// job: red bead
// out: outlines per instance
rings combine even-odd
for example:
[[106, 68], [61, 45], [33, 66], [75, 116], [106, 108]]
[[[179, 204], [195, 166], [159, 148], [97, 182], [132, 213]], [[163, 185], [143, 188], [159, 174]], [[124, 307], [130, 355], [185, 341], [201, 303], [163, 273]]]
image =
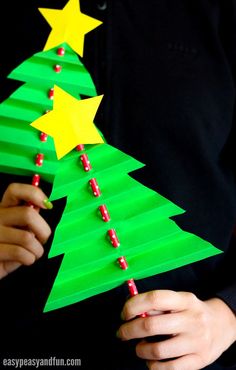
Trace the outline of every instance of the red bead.
[[31, 202], [27, 202], [27, 206], [31, 208], [35, 208], [35, 205]]
[[65, 48], [61, 47], [57, 49], [57, 54], [60, 56], [64, 56], [65, 54]]
[[42, 166], [43, 164], [44, 156], [45, 155], [40, 153], [38, 154], [37, 155], [35, 160], [35, 164], [38, 166]]
[[[133, 279], [131, 279], [127, 281], [128, 288], [130, 293], [131, 298], [132, 297], [138, 294], [138, 291], [135, 283]], [[148, 314], [149, 313], [145, 312], [137, 316], [139, 317], [144, 318], [148, 316]]]
[[130, 296], [132, 297], [138, 294], [138, 291], [135, 283], [133, 279], [131, 279], [127, 281], [128, 289], [129, 287]]
[[119, 257], [118, 260], [119, 264], [121, 269], [124, 270], [128, 269], [128, 264], [125, 257], [123, 256], [121, 257]]
[[144, 318], [148, 317], [148, 314], [149, 313], [145, 312], [141, 314], [140, 313], [139, 317]]
[[111, 219], [106, 206], [105, 205], [101, 205], [99, 208], [100, 212], [101, 212], [102, 218], [104, 222], [109, 222], [110, 220]]
[[82, 162], [84, 169], [86, 172], [90, 171], [92, 168], [89, 160], [87, 155], [85, 154], [84, 154], [80, 156], [80, 158]]
[[99, 187], [95, 178], [94, 178], [89, 181], [89, 182], [92, 189], [93, 193], [95, 197], [99, 197], [101, 194], [100, 188]]
[[77, 152], [78, 151], [83, 151], [84, 149], [84, 145], [82, 144], [78, 145], [76, 147]]
[[37, 174], [35, 174], [32, 179], [32, 185], [38, 187], [39, 185], [40, 180], [40, 176]]
[[57, 63], [54, 67], [54, 71], [58, 73], [60, 73], [62, 69], [62, 66], [58, 64]]
[[46, 142], [48, 137], [48, 135], [42, 132], [40, 134], [40, 139], [42, 142]]
[[54, 98], [54, 88], [51, 88], [48, 93], [48, 95], [49, 99], [53, 100]]
[[110, 229], [109, 231], [108, 229], [108, 234], [111, 242], [114, 248], [116, 248], [120, 246], [120, 242], [119, 241], [115, 230], [114, 229]]

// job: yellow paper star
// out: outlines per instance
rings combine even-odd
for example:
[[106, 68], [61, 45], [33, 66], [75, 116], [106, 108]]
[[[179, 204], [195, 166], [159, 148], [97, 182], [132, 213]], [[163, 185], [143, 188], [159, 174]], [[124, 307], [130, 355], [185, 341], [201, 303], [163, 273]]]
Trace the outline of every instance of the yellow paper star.
[[60, 44], [65, 42], [69, 44], [71, 48], [75, 51], [83, 58], [84, 40], [85, 34], [89, 32], [103, 23], [98, 20], [81, 13], [79, 0], [69, 0], [68, 2], [62, 10], [42, 8], [38, 9], [48, 22], [52, 29], [46, 44], [44, 50], [48, 50]]
[[53, 137], [55, 145], [56, 152], [58, 159], [62, 158], [64, 156], [79, 144], [89, 144], [102, 143], [104, 142], [93, 122], [95, 116], [102, 99], [103, 95], [81, 100], [78, 100], [57, 86], [54, 86], [54, 106], [52, 111], [42, 116], [31, 124], [31, 126]]

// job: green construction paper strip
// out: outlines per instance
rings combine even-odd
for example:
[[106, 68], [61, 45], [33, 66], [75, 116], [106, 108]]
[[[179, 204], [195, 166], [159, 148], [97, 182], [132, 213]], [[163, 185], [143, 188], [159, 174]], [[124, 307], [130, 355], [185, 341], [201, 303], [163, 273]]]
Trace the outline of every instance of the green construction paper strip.
[[[25, 84], [19, 88], [7, 99], [0, 105], [0, 116], [27, 121], [29, 125], [32, 121], [37, 119], [44, 114], [45, 114], [46, 110], [53, 110], [53, 103], [48, 97], [48, 88], [45, 88], [45, 86], [34, 86]], [[1, 126], [1, 120], [0, 123]]]
[[[83, 64], [80, 59], [79, 57], [67, 43], [61, 43], [60, 45], [47, 51], [45, 51], [35, 54], [35, 55], [41, 57], [39, 58], [44, 58], [48, 60], [52, 60], [55, 64], [59, 64], [65, 61], [73, 65], [80, 65], [81, 68], [84, 68]], [[57, 52], [58, 48], [64, 48], [66, 53], [62, 56], [58, 55]], [[93, 82], [92, 83], [94, 86]]]
[[[17, 67], [10, 73], [8, 77], [17, 80], [39, 85], [46, 85], [52, 87], [56, 84], [58, 86], [66, 90], [89, 96], [95, 96], [97, 95], [95, 86], [90, 75], [74, 51], [66, 44], [62, 44], [55, 48], [35, 54]], [[57, 49], [62, 46], [65, 48], [65, 56], [57, 56]], [[58, 73], [54, 71], [54, 66], [59, 63], [62, 67], [62, 71]]]
[[136, 170], [144, 166], [142, 163], [113, 147], [107, 144], [97, 145], [85, 146], [87, 154], [92, 165], [92, 170], [87, 173], [84, 170], [81, 162], [79, 156], [85, 152], [75, 152], [61, 160], [61, 164], [60, 169], [54, 183], [53, 189], [50, 198], [52, 201], [56, 199], [62, 198], [87, 184], [90, 179], [94, 177], [99, 181], [107, 177], [112, 176], [120, 175], [121, 173], [125, 173]]
[[[40, 142], [40, 132], [36, 130], [31, 126], [27, 123], [29, 122], [18, 119], [14, 119], [6, 117], [0, 117], [0, 126], [1, 134], [0, 138], [1, 146], [1, 151], [5, 152], [4, 151], [4, 143], [9, 144], [9, 143], [14, 144], [14, 152], [15, 150], [15, 146], [22, 146], [31, 153], [33, 148], [36, 153], [40, 150], [41, 151], [42, 149], [44, 153], [52, 155], [54, 160], [56, 160], [56, 157], [54, 143], [52, 138], [48, 136], [47, 142]], [[12, 146], [11, 149], [12, 152]]]
[[[25, 84], [14, 92], [11, 96], [0, 105], [0, 116], [23, 120], [28, 122], [29, 124], [37, 119], [43, 115], [48, 110], [53, 110], [53, 101], [48, 98], [49, 87]], [[75, 93], [70, 91], [69, 93], [80, 101], [80, 97], [77, 92]], [[1, 126], [1, 120], [0, 123]]]
[[26, 176], [32, 176], [36, 173], [40, 175], [42, 180], [52, 183], [58, 167], [58, 162], [49, 161], [46, 156], [44, 160], [44, 166], [39, 167], [34, 164], [34, 156], [30, 159], [29, 157], [19, 156], [16, 152], [16, 155], [12, 150], [12, 153], [1, 153], [0, 164], [0, 173], [5, 173]]
[[48, 94], [49, 88], [53, 87], [49, 84], [40, 84], [26, 83], [21, 86], [21, 87], [14, 91], [12, 95], [10, 97], [17, 100], [37, 106], [37, 105], [44, 108], [43, 109], [47, 108], [48, 109], [52, 109], [53, 107], [53, 101], [49, 99], [48, 98]]
[[[156, 224], [165, 217], [167, 218], [182, 213], [184, 211], [160, 195], [152, 191], [126, 175], [127, 179], [125, 181], [114, 178], [114, 184], [117, 182], [122, 190], [118, 193], [115, 193], [115, 186], [111, 185], [105, 189], [111, 190], [107, 194], [105, 190], [102, 196], [98, 198], [93, 197], [87, 186], [80, 192], [76, 192], [76, 196], [68, 197], [67, 204], [62, 217], [61, 222], [56, 231], [53, 244], [50, 251], [50, 257], [62, 252], [63, 254], [66, 249], [67, 253], [75, 249], [80, 249], [80, 246], [87, 245], [86, 240], [91, 240], [95, 243], [100, 242], [100, 238], [104, 236], [108, 228], [114, 228], [118, 231], [122, 244], [126, 245], [125, 231], [135, 228], [139, 228], [138, 234], [140, 234], [139, 240], [142, 240], [142, 228], [149, 224], [151, 219], [156, 219]], [[112, 217], [109, 224], [103, 222], [99, 209], [100, 204], [106, 204]], [[154, 237], [158, 238], [158, 231], [154, 227]], [[74, 233], [73, 230], [80, 230], [80, 233]], [[134, 237], [131, 234], [131, 246]], [[165, 232], [162, 226], [160, 233]], [[78, 207], [78, 198], [81, 204]], [[114, 194], [111, 193], [114, 188]], [[128, 188], [124, 187], [129, 184]], [[151, 237], [149, 232], [149, 238]]]
[[[82, 190], [77, 191], [73, 194], [68, 196], [67, 203], [64, 213], [63, 218], [64, 223], [81, 219], [81, 222], [84, 222], [84, 215], [90, 214], [97, 218], [97, 212], [95, 211], [100, 205], [105, 203], [110, 209], [112, 216], [111, 223], [113, 219], [117, 220], [126, 221], [133, 216], [138, 217], [141, 209], [141, 214], [153, 212], [160, 212], [160, 208], [162, 215], [164, 211], [166, 217], [168, 217], [185, 212], [173, 203], [170, 202], [159, 194], [149, 189], [127, 175], [120, 177], [104, 177], [102, 193], [100, 197], [94, 197], [93, 201], [91, 201], [91, 195], [93, 196], [91, 189], [87, 183]], [[78, 199], [80, 199], [80, 208], [77, 204]]]
[[[0, 146], [1, 150], [0, 161], [0, 172], [19, 175], [31, 176], [36, 172], [46, 181], [52, 182], [59, 165], [55, 152], [53, 140], [49, 137], [46, 143], [40, 141], [40, 132], [31, 127], [28, 122], [21, 119], [0, 116]], [[40, 167], [35, 165], [35, 158], [38, 153], [44, 153], [44, 165]]]
[[[112, 248], [111, 244], [107, 236], [106, 236], [108, 228], [114, 228], [114, 226], [109, 221], [109, 224], [102, 224], [97, 232], [97, 233], [93, 230], [89, 233], [78, 238], [73, 238], [73, 247], [69, 248], [65, 243], [65, 248], [67, 255], [73, 255], [73, 262], [78, 258], [80, 267], [91, 265], [95, 259], [96, 263], [100, 261], [104, 260], [111, 262], [122, 253], [121, 250], [124, 251], [126, 256], [130, 256], [134, 253], [142, 252], [143, 248], [147, 245], [147, 238], [150, 246], [155, 248], [159, 244], [167, 239], [174, 239], [178, 238], [178, 234], [182, 233], [179, 228], [177, 228], [175, 223], [170, 221], [168, 218], [161, 218], [161, 214], [159, 217], [154, 223], [149, 219], [147, 214], [142, 215], [147, 218], [146, 223], [142, 224], [135, 216], [133, 220], [121, 223], [118, 222], [115, 228], [116, 231], [119, 236], [122, 248]], [[91, 261], [91, 254], [87, 251], [91, 251], [91, 247], [93, 251], [93, 258]], [[77, 224], [78, 230], [80, 230], [80, 223]], [[77, 266], [74, 262], [74, 268]]]

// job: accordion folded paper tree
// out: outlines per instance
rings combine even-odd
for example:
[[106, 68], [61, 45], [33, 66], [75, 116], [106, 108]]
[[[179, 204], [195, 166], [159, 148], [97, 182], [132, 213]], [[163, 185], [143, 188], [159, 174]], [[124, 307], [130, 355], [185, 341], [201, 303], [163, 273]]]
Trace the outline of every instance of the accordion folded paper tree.
[[[131, 294], [138, 294], [133, 279], [140, 279], [173, 269], [217, 254], [221, 252], [206, 241], [181, 229], [170, 217], [180, 214], [183, 210], [153, 190], [147, 188], [129, 176], [130, 172], [141, 168], [143, 164], [108, 144], [88, 145], [102, 141], [92, 122], [101, 99], [97, 96], [92, 80], [82, 63], [71, 48], [75, 43], [75, 36], [72, 31], [77, 25], [73, 19], [82, 20], [82, 29], [80, 40], [88, 30], [97, 26], [99, 22], [92, 22], [90, 17], [81, 17], [78, 0], [70, 0], [62, 10], [40, 11], [46, 16], [53, 28], [46, 46], [50, 45], [52, 49], [36, 54], [13, 71], [10, 77], [27, 82], [0, 105], [0, 170], [4, 172], [29, 175], [33, 176], [36, 170], [45, 180], [53, 182], [52, 200], [67, 197], [66, 207], [56, 230], [49, 257], [64, 255], [59, 271], [45, 307], [45, 311], [57, 309], [113, 288], [127, 281]], [[72, 151], [58, 162], [57, 158], [68, 152], [67, 136], [73, 140], [72, 147], [77, 145], [77, 151]], [[80, 94], [94, 97], [83, 100], [83, 104], [79, 104]], [[52, 138], [44, 140], [48, 133], [55, 139], [56, 148]], [[87, 105], [81, 116], [80, 107]], [[83, 53], [83, 41], [78, 50]], [[37, 156], [43, 153], [44, 159]], [[63, 118], [57, 121], [60, 114]], [[46, 114], [46, 110], [54, 110]], [[74, 141], [74, 134], [78, 141]], [[62, 11], [65, 16], [61, 17]]]
[[57, 228], [50, 252], [49, 257], [65, 254], [63, 260], [45, 308], [48, 311], [74, 303], [91, 296], [111, 289], [131, 279], [140, 279], [179, 267], [219, 253], [211, 244], [192, 234], [181, 230], [178, 226], [170, 217], [184, 212], [183, 210], [156, 192], [144, 186], [129, 176], [128, 173], [143, 167], [143, 164], [108, 144], [102, 144], [91, 146], [85, 146], [85, 150], [79, 155], [75, 153], [63, 161], [56, 175], [51, 196], [51, 200], [67, 197], [67, 203], [61, 220]]
[[[56, 84], [74, 97], [80, 100], [80, 95], [96, 96], [96, 90], [90, 75], [76, 54], [67, 44], [64, 43], [48, 51], [41, 52], [34, 55], [17, 67], [8, 77], [25, 83], [14, 92], [8, 99], [1, 103], [0, 108], [0, 146], [1, 150], [0, 163], [0, 171], [3, 172], [24, 175], [31, 175], [36, 171], [41, 175], [43, 179], [52, 182], [59, 163], [56, 156], [54, 143], [51, 137], [46, 137], [30, 126], [30, 123], [34, 121], [49, 111], [53, 109], [54, 89], [54, 85]], [[43, 153], [43, 166], [36, 165], [37, 155]]]

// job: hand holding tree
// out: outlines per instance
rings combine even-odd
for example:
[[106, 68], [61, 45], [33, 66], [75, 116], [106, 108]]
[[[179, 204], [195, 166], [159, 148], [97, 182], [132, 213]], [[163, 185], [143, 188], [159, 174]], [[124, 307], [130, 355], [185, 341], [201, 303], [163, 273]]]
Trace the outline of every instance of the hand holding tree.
[[[156, 335], [168, 335], [170, 338], [159, 342], [149, 342], [142, 339], [136, 348], [136, 352], [139, 357], [146, 360], [150, 370], [196, 370], [201, 369], [214, 362], [236, 339], [236, 318], [234, 313], [223, 301], [217, 298], [213, 298], [206, 301], [202, 301], [193, 294], [186, 292], [179, 292], [164, 290], [158, 290], [138, 295], [128, 300], [124, 306], [122, 313], [122, 317], [126, 322], [120, 328], [117, 334], [122, 340], [126, 340], [150, 337]], [[150, 314], [145, 318], [136, 318], [143, 312], [147, 312]]]
[[[31, 265], [44, 254], [43, 244], [48, 240], [51, 233], [50, 228], [44, 219], [40, 216], [39, 211], [42, 208], [46, 209], [51, 207], [51, 204], [47, 200], [46, 195], [38, 188], [31, 185], [17, 184], [11, 184], [7, 189], [3, 196], [0, 206], [0, 278], [4, 277], [22, 265]], [[27, 205], [32, 203], [34, 207]]]

